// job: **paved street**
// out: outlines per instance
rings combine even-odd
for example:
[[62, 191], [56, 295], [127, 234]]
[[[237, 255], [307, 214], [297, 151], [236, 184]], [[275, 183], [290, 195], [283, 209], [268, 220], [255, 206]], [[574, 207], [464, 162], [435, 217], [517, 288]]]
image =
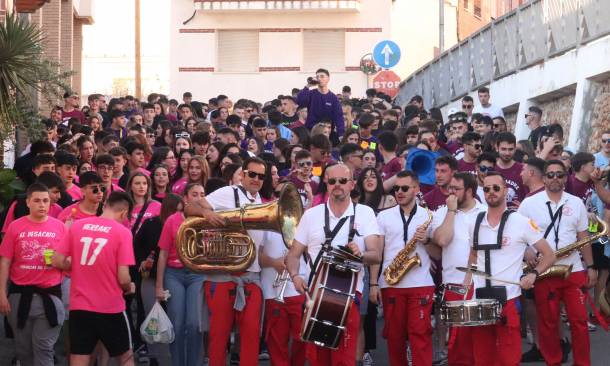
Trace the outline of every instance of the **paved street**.
[[[598, 330], [590, 333], [591, 337], [592, 355], [592, 366], [606, 366], [609, 364], [610, 354], [609, 348], [610, 342], [610, 333], [605, 332], [598, 326]], [[387, 354], [387, 350], [384, 342], [380, 334], [383, 322], [379, 319], [377, 328], [378, 332], [378, 349], [374, 351], [373, 356], [376, 365], [388, 365]], [[0, 366], [10, 366], [10, 362], [13, 357], [13, 351], [12, 342], [3, 337], [0, 337]], [[167, 346], [161, 346], [163, 355], [160, 359], [160, 365], [165, 366], [171, 366], [168, 354], [168, 350]], [[525, 365], [531, 365], [533, 366], [544, 365], [544, 363], [530, 363]], [[528, 350], [531, 345], [523, 343], [523, 349]], [[259, 363], [262, 365], [269, 365], [269, 361]], [[567, 364], [571, 364], [572, 360], [571, 357]], [[61, 362], [60, 365], [68, 365], [64, 362]], [[0, 329], [3, 323], [0, 320]], [[0, 334], [4, 334], [3, 328]]]

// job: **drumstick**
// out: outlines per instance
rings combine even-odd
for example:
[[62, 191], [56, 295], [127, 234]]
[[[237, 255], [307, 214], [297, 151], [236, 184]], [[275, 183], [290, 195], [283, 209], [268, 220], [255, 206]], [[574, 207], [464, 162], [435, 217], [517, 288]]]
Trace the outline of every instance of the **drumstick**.
[[519, 286], [521, 286], [522, 285], [518, 282], [496, 278], [482, 271], [470, 268], [462, 267], [456, 267], [457, 270], [462, 272], [471, 273], [474, 275], [498, 282], [502, 283], [511, 284]]

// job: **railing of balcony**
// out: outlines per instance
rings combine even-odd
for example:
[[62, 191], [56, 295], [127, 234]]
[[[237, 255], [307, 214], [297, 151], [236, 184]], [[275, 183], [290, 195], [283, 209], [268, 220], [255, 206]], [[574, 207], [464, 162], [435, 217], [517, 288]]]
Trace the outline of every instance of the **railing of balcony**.
[[576, 48], [581, 45], [610, 34], [610, 5], [608, 0], [534, 0], [495, 20], [471, 36], [445, 52], [409, 76], [404, 82], [396, 99], [399, 104], [406, 104], [413, 95], [418, 94], [424, 98], [426, 105], [439, 107], [459, 98], [481, 86], [525, 68]]
[[297, 10], [321, 10], [355, 11], [359, 10], [361, 0], [193, 0], [197, 9], [212, 11], [258, 10], [281, 10], [286, 11]]

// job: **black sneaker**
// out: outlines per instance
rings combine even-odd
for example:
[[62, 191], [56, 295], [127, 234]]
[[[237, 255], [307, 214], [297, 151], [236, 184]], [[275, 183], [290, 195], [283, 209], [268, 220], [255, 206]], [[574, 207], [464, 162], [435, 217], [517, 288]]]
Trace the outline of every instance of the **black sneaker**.
[[562, 351], [562, 363], [566, 363], [568, 359], [568, 357], [571, 351], [571, 345], [570, 341], [566, 338], [567, 339], [561, 339], [560, 342], [561, 347]]
[[534, 344], [530, 350], [522, 354], [521, 362], [525, 363], [534, 362], [541, 362], [545, 361], [540, 351], [535, 344]]

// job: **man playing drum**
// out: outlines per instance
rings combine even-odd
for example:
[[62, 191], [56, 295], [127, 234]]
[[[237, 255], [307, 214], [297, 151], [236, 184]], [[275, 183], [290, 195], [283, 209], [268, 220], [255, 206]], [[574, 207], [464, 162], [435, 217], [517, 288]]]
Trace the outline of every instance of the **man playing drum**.
[[[379, 246], [379, 230], [373, 210], [367, 206], [359, 204], [353, 204], [350, 198], [350, 193], [355, 185], [351, 172], [348, 167], [342, 164], [338, 164], [327, 168], [324, 178], [330, 192], [328, 204], [315, 206], [305, 212], [298, 226], [295, 238], [286, 260], [287, 267], [295, 288], [301, 294], [308, 290], [305, 280], [300, 274], [299, 268], [300, 258], [306, 250], [314, 262], [327, 242], [334, 248], [341, 246], [347, 246], [353, 255], [361, 258], [363, 263], [369, 265], [380, 263], [381, 257]], [[308, 344], [307, 357], [310, 365], [354, 366], [356, 359], [356, 349], [360, 318], [358, 307], [363, 287], [363, 273], [361, 269], [357, 277], [357, 295], [351, 307], [345, 325], [345, 330], [339, 346], [336, 350], [316, 346], [312, 343]], [[353, 235], [353, 241], [347, 240]], [[327, 232], [332, 235], [326, 237]]]
[[[470, 222], [475, 220], [476, 216], [485, 209], [484, 205], [475, 199], [477, 184], [475, 176], [467, 172], [455, 173], [448, 187], [449, 195], [446, 201], [446, 205], [437, 210], [431, 225], [433, 232], [433, 241], [442, 248], [442, 268], [443, 292], [445, 301], [454, 301], [472, 299], [473, 290], [461, 285], [464, 281], [465, 273], [458, 271], [456, 267], [467, 267], [470, 248], [468, 232], [464, 230]], [[473, 364], [473, 341], [469, 327], [451, 327], [448, 345], [448, 365], [453, 366], [461, 365], [468, 366]]]
[[[495, 299], [503, 306], [500, 319], [496, 324], [474, 327], [471, 333], [474, 344], [474, 365], [519, 365], [521, 356], [520, 321], [517, 302], [521, 292], [521, 288], [526, 289], [533, 287], [536, 278], [555, 261], [555, 255], [535, 223], [518, 213], [506, 209], [507, 186], [504, 179], [499, 173], [491, 172], [484, 179], [483, 191], [488, 208], [487, 212], [482, 212], [468, 225], [472, 248], [470, 255], [470, 263], [494, 278], [520, 283], [520, 285], [503, 283], [477, 276], [473, 277], [476, 299]], [[531, 244], [542, 256], [535, 268], [523, 276], [522, 264], [525, 250]], [[465, 284], [469, 284], [472, 276], [466, 275]]]
[[[434, 246], [424, 246], [429, 236], [430, 213], [424, 208], [417, 205], [416, 197], [419, 192], [419, 181], [416, 174], [409, 171], [402, 171], [397, 174], [393, 191], [398, 205], [379, 213], [377, 220], [381, 231], [383, 258], [383, 265], [371, 265], [370, 299], [377, 304], [382, 297], [384, 312], [384, 327], [383, 336], [387, 339], [390, 365], [407, 365], [407, 338], [410, 342], [413, 365], [432, 365], [432, 327], [430, 318], [434, 295], [434, 284], [430, 271], [430, 256], [427, 249], [434, 250]], [[417, 242], [409, 257], [419, 256], [421, 262], [421, 266], [415, 266], [410, 270], [395, 284], [388, 284], [384, 275], [378, 277], [381, 266], [385, 271], [393, 262], [397, 256], [413, 239]], [[375, 282], [379, 277], [379, 285]], [[381, 286], [381, 297], [379, 290]]]

